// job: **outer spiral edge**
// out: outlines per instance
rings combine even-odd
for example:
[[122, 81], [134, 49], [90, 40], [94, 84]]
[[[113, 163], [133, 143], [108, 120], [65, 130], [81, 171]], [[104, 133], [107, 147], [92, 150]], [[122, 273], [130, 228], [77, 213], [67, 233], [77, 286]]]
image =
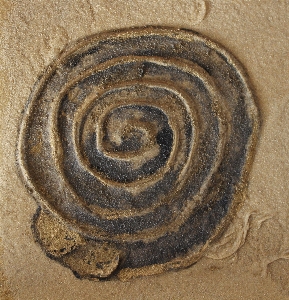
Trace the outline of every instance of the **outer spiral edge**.
[[[252, 133], [247, 144], [247, 153], [240, 180], [235, 189], [232, 204], [226, 216], [222, 220], [215, 230], [214, 233], [205, 244], [200, 246], [198, 251], [195, 250], [192, 254], [188, 254], [184, 257], [178, 258], [166, 263], [162, 264], [151, 265], [144, 267], [132, 269], [128, 268], [120, 270], [118, 277], [123, 280], [139, 276], [153, 274], [158, 274], [166, 270], [175, 269], [186, 267], [191, 265], [199, 259], [209, 245], [220, 236], [232, 219], [243, 202], [247, 191], [249, 174], [254, 158], [255, 151], [258, 140], [258, 135], [261, 125], [259, 113], [258, 109], [255, 103], [256, 99], [252, 92], [252, 88], [248, 80], [247, 75], [243, 67], [236, 58], [221, 46], [197, 33], [190, 30], [182, 29], [177, 29], [178, 33], [182, 36], [182, 34], [186, 35], [186, 33], [196, 35], [208, 45], [222, 54], [233, 67], [237, 70], [239, 75], [247, 89], [246, 90], [248, 97], [252, 100], [247, 109], [253, 123], [252, 128]], [[108, 34], [114, 34], [117, 36], [126, 36], [127, 29], [104, 32], [104, 33], [93, 35], [87, 38], [83, 38], [68, 46], [62, 51], [58, 58], [53, 61], [46, 69], [38, 79], [33, 88], [30, 96], [25, 108], [19, 131], [19, 137], [16, 149], [16, 164], [18, 168], [20, 176], [30, 192], [35, 199], [44, 209], [46, 208], [56, 216], [61, 219], [55, 210], [35, 191], [34, 186], [23, 164], [22, 151], [23, 133], [25, 129], [26, 120], [29, 115], [33, 100], [41, 91], [43, 84], [54, 70], [54, 66], [75, 51], [97, 37], [100, 39]], [[160, 30], [160, 33], [171, 31], [175, 34], [176, 29], [168, 27], [162, 27], [149, 26], [145, 27], [140, 27], [130, 28], [130, 35], [133, 30], [137, 33], [144, 32], [150, 33], [150, 31]], [[67, 219], [62, 221], [67, 223]], [[73, 227], [73, 221], [70, 225]]]

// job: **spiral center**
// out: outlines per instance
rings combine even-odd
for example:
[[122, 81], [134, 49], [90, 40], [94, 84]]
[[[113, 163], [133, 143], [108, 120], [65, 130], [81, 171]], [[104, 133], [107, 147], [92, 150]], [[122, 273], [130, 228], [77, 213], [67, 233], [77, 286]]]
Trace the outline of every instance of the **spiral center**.
[[[89, 162], [91, 168], [101, 173], [110, 180], [114, 180], [120, 182], [131, 182], [151, 175], [166, 164], [172, 150], [173, 140], [173, 131], [170, 126], [166, 114], [160, 109], [156, 107], [145, 105], [123, 105], [110, 110], [107, 114], [99, 118], [95, 125], [88, 128], [94, 128], [94, 132], [84, 132], [84, 155]], [[87, 120], [92, 120], [88, 117]]]
[[156, 142], [156, 137], [158, 132], [164, 124], [158, 124], [156, 120], [147, 120], [145, 113], [138, 108], [128, 107], [126, 106], [113, 110], [111, 114], [106, 118], [104, 126], [104, 135], [102, 143], [104, 150], [111, 155], [117, 157], [127, 157], [136, 155], [140, 152], [144, 152], [148, 148], [155, 146], [159, 151], [159, 147]]

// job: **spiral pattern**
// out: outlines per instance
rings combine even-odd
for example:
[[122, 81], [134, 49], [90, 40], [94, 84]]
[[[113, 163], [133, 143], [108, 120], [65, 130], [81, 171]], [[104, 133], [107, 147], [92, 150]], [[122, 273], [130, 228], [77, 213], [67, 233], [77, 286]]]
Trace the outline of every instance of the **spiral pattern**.
[[259, 126], [257, 109], [242, 68], [227, 51], [195, 32], [170, 28], [144, 27], [105, 33], [85, 38], [68, 47], [48, 68], [36, 84], [25, 111], [20, 131], [18, 154], [19, 165], [28, 187], [43, 207], [61, 218], [71, 228], [90, 241], [108, 245], [121, 253], [117, 271], [147, 269], [158, 264], [161, 270], [186, 266], [194, 262], [207, 244], [223, 228], [240, 201], [242, 189], [245, 185]]

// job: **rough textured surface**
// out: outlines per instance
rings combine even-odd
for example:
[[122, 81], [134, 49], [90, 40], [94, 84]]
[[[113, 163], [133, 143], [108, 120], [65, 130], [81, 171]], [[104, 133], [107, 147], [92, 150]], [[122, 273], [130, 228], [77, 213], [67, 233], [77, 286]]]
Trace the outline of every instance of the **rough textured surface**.
[[[289, 142], [288, 121], [288, 51], [288, 1], [241, 1], [226, 1], [222, 0], [206, 1], [206, 12], [192, 1], [86, 1], [52, 2], [28, 1], [1, 1], [1, 104], [1, 153], [1, 231], [3, 250], [1, 257], [4, 288], [4, 294], [15, 299], [89, 299], [93, 298], [110, 299], [217, 299], [289, 299], [286, 275], [288, 271], [288, 205], [288, 146]], [[248, 196], [243, 207], [232, 225], [207, 256], [189, 269], [125, 282], [91, 282], [74, 278], [70, 271], [45, 257], [41, 249], [34, 242], [30, 226], [36, 207], [17, 175], [15, 163], [15, 148], [21, 111], [31, 91], [31, 87], [41, 72], [68, 42], [87, 35], [109, 29], [133, 26], [142, 26], [147, 24], [175, 26], [194, 29], [222, 44], [237, 57], [246, 68], [259, 101], [263, 121], [261, 136], [251, 175]]]
[[[67, 223], [67, 228], [62, 228], [57, 221], [53, 223], [46, 213], [41, 213], [34, 223], [37, 238], [48, 254], [63, 263], [76, 260], [76, 266], [82, 260], [73, 228], [90, 243], [118, 249], [120, 258], [117, 265], [113, 258], [111, 271], [126, 277], [189, 266], [201, 256], [210, 240], [228, 225], [243, 199], [259, 132], [259, 117], [256, 105], [245, 74], [240, 64], [222, 47], [192, 31], [161, 27], [140, 27], [104, 33], [84, 38], [68, 47], [47, 69], [43, 76], [38, 80], [26, 106], [21, 125], [17, 154], [17, 163], [25, 185], [39, 203]], [[96, 274], [90, 266], [85, 276], [95, 278]], [[107, 262], [111, 261], [110, 253], [107, 249]], [[63, 248], [64, 239], [67, 245]]]

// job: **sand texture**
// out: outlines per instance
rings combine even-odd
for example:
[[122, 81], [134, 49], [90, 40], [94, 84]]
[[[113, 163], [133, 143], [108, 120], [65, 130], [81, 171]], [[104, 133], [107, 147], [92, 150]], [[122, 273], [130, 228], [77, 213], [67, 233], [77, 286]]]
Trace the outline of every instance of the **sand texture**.
[[[0, 51], [0, 129], [1, 133], [0, 156], [1, 169], [0, 180], [0, 299], [193, 299], [289, 299], [289, 187], [288, 182], [289, 160], [289, 87], [288, 83], [289, 63], [289, 1], [285, 0], [167, 0], [129, 0], [125, 1], [85, 0], [59, 1], [29, 0], [18, 1], [0, 0], [0, 32], [1, 38]], [[25, 105], [37, 78], [66, 45], [80, 38], [106, 30], [147, 25], [173, 26], [194, 30], [221, 44], [239, 60], [247, 72], [261, 116], [261, 128], [254, 161], [250, 174], [248, 190], [243, 199], [244, 204], [221, 237], [212, 244], [197, 263], [186, 269], [123, 281], [93, 281], [77, 279], [70, 270], [47, 257], [35, 241], [31, 229], [32, 221], [37, 205], [22, 183], [16, 164], [16, 148], [21, 117]]]

